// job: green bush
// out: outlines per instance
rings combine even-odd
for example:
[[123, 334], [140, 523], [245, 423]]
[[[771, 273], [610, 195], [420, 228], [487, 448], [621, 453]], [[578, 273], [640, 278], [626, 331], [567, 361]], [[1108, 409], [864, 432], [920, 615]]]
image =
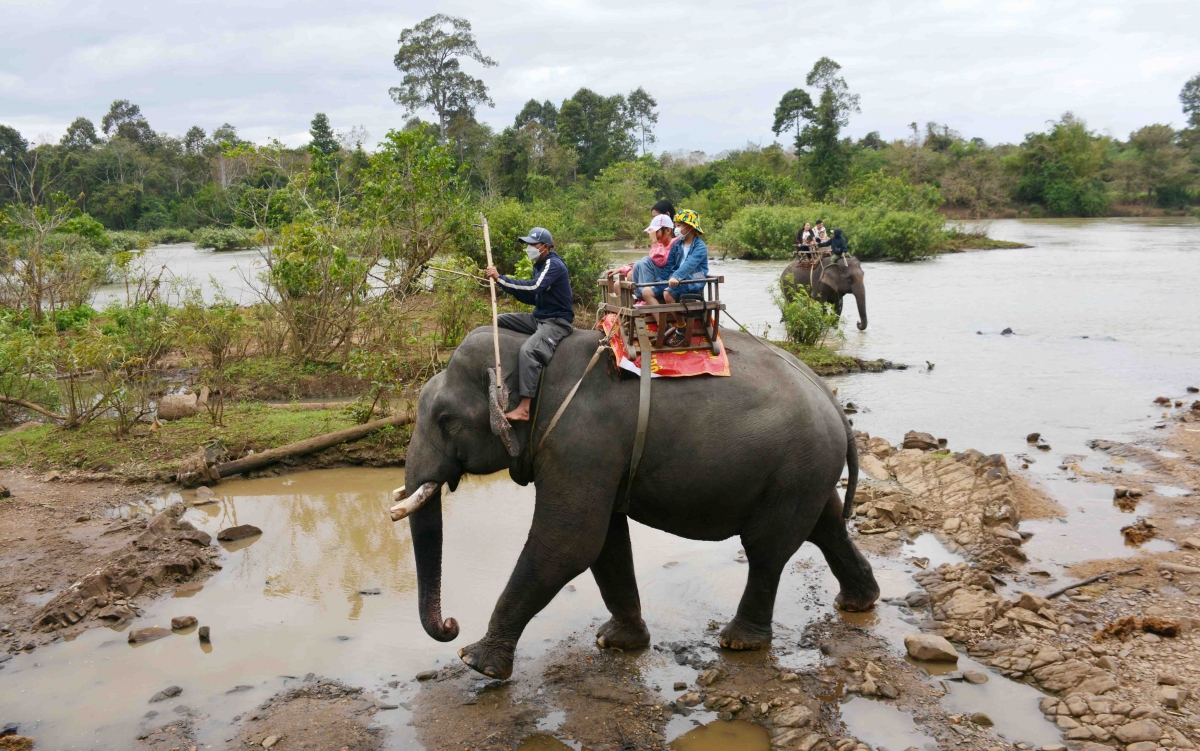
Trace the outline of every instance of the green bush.
[[149, 248], [153, 243], [150, 237], [144, 233], [134, 231], [124, 230], [122, 231], [109, 231], [106, 233], [111, 249], [118, 252], [125, 251], [133, 251]]
[[772, 288], [773, 300], [781, 312], [787, 341], [798, 344], [811, 346], [821, 344], [831, 335], [840, 335], [840, 317], [832, 304], [819, 302], [810, 297], [807, 288], [798, 285], [785, 294], [777, 281]]
[[559, 247], [558, 252], [567, 266], [575, 304], [591, 308], [599, 301], [600, 290], [598, 280], [608, 265], [609, 260], [607, 251], [591, 243], [583, 244], [574, 243]]
[[68, 220], [56, 231], [66, 234], [75, 234], [85, 239], [95, 251], [106, 252], [112, 248], [112, 243], [107, 232], [102, 224], [86, 213], [81, 212]]
[[903, 261], [909, 261], [933, 255], [944, 239], [943, 218], [934, 211], [890, 211], [881, 206], [844, 207], [826, 204], [811, 204], [801, 207], [767, 206], [750, 206], [737, 211], [713, 237], [714, 246], [724, 252], [745, 259], [787, 259], [793, 255], [796, 234], [805, 221], [813, 222], [822, 217], [827, 228], [841, 227], [848, 240], [851, 253], [865, 260], [888, 258]]
[[216, 251], [224, 251], [238, 249], [251, 248], [257, 245], [255, 232], [242, 229], [228, 228], [202, 227], [193, 233], [193, 240], [195, 247], [203, 249], [212, 249]]
[[160, 229], [150, 233], [150, 237], [155, 244], [173, 244], [191, 242], [193, 241], [193, 235], [192, 231], [186, 228], [178, 227], [168, 228]]

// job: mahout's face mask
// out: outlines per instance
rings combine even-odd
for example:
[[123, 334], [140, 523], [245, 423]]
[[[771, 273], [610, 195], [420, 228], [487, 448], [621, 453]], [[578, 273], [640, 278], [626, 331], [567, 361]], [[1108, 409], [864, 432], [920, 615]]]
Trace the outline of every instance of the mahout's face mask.
[[526, 245], [525, 250], [527, 256], [531, 263], [535, 263], [540, 259], [541, 251], [537, 245]]

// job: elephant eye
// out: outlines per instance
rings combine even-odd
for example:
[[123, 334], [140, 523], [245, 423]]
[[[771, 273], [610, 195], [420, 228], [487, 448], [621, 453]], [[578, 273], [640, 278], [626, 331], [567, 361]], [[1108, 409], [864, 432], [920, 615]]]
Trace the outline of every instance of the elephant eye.
[[445, 440], [450, 440], [458, 435], [462, 432], [462, 424], [459, 419], [449, 414], [443, 414], [438, 419], [437, 423], [439, 431]]

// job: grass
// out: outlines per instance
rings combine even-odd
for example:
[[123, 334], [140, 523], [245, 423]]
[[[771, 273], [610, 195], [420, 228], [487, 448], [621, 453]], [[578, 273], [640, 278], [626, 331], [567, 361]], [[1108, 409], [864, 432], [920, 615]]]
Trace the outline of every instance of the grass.
[[[130, 436], [117, 440], [108, 425], [99, 421], [71, 430], [62, 430], [46, 425], [0, 435], [0, 467], [24, 466], [39, 472], [77, 469], [95, 473], [110, 473], [129, 481], [170, 481], [181, 460], [212, 440], [220, 440], [231, 458], [240, 456], [248, 450], [262, 451], [348, 427], [354, 424], [343, 410], [317, 410], [299, 411], [271, 408], [258, 404], [229, 405], [225, 412], [225, 427], [213, 427], [206, 413], [176, 421], [162, 423], [160, 429], [152, 431], [148, 425], [137, 427]], [[401, 464], [408, 431], [388, 428], [354, 444], [352, 448], [338, 447], [350, 462], [360, 461]]]
[[890, 369], [904, 369], [905, 366], [899, 366], [886, 360], [865, 360], [842, 354], [836, 351], [820, 345], [805, 345], [782, 341], [772, 341], [771, 343], [791, 353], [807, 365], [819, 376], [828, 376], [859, 372], [880, 372]]
[[937, 247], [937, 252], [962, 252], [966, 250], [980, 250], [1026, 248], [1031, 247], [1022, 243], [995, 239], [988, 236], [985, 231], [975, 232], [964, 232], [951, 228], [945, 235], [945, 241]]

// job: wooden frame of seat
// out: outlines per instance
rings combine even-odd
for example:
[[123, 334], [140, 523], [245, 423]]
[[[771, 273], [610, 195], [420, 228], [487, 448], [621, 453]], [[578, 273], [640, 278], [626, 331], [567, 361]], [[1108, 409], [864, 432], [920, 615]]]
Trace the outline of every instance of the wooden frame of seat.
[[[723, 276], [687, 280], [688, 284], [703, 282], [705, 286], [702, 302], [645, 305], [637, 308], [634, 303], [640, 299], [639, 288], [661, 286], [663, 282], [637, 284], [618, 275], [611, 279], [601, 278], [599, 282], [603, 292], [603, 299], [599, 306], [598, 319], [609, 313], [616, 313], [624, 342], [631, 358], [639, 357], [639, 347], [635, 321], [650, 315], [671, 314], [686, 314], [685, 345], [677, 347], [665, 346], [665, 326], [650, 343], [651, 352], [677, 352], [709, 349], [714, 355], [720, 354], [720, 343], [717, 338], [720, 324], [720, 313], [726, 309], [719, 297], [719, 285], [724, 282]], [[704, 343], [692, 344], [696, 335], [704, 337]]]

